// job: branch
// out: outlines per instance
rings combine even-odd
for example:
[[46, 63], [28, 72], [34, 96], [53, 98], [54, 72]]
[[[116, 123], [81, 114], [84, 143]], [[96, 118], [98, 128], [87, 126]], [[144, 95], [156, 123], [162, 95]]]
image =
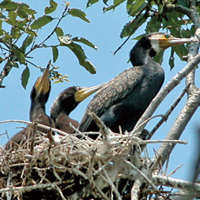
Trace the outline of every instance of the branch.
[[169, 116], [181, 100], [185, 94], [188, 90], [189, 86], [187, 86], [182, 92], [170, 108], [163, 116], [153, 129], [148, 135], [146, 139], [149, 140], [157, 130], [163, 123], [163, 122], [167, 120]]
[[197, 195], [197, 192], [199, 197], [200, 193], [200, 183], [194, 183], [187, 181], [182, 180], [169, 177], [156, 175], [153, 175], [152, 180], [155, 183], [153, 184], [159, 185], [163, 185], [169, 187], [171, 187], [179, 189], [184, 189], [188, 190], [188, 191], [192, 189], [194, 193], [193, 194], [196, 192]]
[[[183, 131], [193, 115], [197, 108], [199, 107], [200, 103], [200, 90], [196, 89], [195, 93], [193, 90], [193, 95], [189, 97], [186, 104], [178, 116], [168, 134], [166, 138], [168, 140], [178, 140], [180, 137]], [[162, 164], [163, 166], [168, 156], [174, 148], [175, 144], [162, 144], [158, 150], [158, 152], [157, 150], [158, 155], [162, 155]], [[156, 158], [157, 157], [154, 157], [154, 161]]]
[[6, 87], [2, 85], [3, 80], [7, 75], [8, 77], [8, 75], [12, 68], [12, 66], [11, 62], [16, 60], [16, 56], [12, 55], [14, 56], [9, 57], [11, 58], [9, 59], [8, 60], [0, 74], [0, 88], [4, 88]]

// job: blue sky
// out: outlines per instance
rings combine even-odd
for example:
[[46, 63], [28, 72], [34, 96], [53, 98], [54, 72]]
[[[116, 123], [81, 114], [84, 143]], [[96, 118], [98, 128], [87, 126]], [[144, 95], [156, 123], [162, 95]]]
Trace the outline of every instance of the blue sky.
[[[63, 74], [68, 76], [69, 82], [54, 84], [52, 82], [52, 88], [49, 100], [46, 105], [46, 112], [49, 114], [50, 107], [57, 95], [66, 88], [72, 86], [92, 86], [106, 82], [116, 76], [121, 72], [132, 65], [127, 62], [129, 58], [129, 53], [136, 41], [131, 38], [115, 56], [113, 52], [121, 45], [124, 40], [119, 37], [121, 31], [123, 27], [131, 18], [126, 14], [125, 3], [114, 11], [103, 13], [102, 9], [104, 4], [100, 2], [86, 9], [86, 1], [74, 0], [70, 2], [70, 8], [78, 8], [84, 11], [91, 23], [87, 23], [75, 17], [67, 16], [60, 25], [63, 29], [65, 34], [71, 34], [73, 37], [78, 36], [87, 38], [98, 47], [97, 51], [84, 45], [83, 47], [89, 60], [96, 66], [97, 71], [96, 75], [92, 75], [79, 65], [78, 61], [72, 52], [67, 48], [61, 48], [59, 51], [59, 58], [56, 62], [55, 65], [60, 67], [59, 71]], [[6, 85], [6, 88], [0, 90], [0, 121], [16, 119], [29, 121], [30, 97], [30, 92], [35, 80], [42, 74], [39, 70], [32, 66], [30, 66], [31, 75], [26, 91], [21, 85], [20, 75], [25, 67], [23, 65], [18, 69], [14, 67], [8, 77], [4, 79], [3, 85]], [[199, 121], [199, 111], [198, 109], [182, 135], [181, 140], [186, 140], [190, 143], [186, 145], [177, 145], [175, 149], [171, 155], [168, 172], [169, 173], [181, 164], [185, 165], [175, 173], [172, 177], [187, 179], [192, 160], [192, 156], [194, 149], [196, 128]], [[187, 97], [184, 98], [166, 122], [156, 133], [152, 139], [164, 139], [178, 114], [183, 107]], [[165, 80], [164, 85], [179, 71], [187, 64], [176, 57], [175, 68], [171, 71], [168, 63], [169, 55], [169, 50], [165, 50], [164, 61], [162, 65], [165, 71]], [[32, 62], [41, 67], [46, 67], [48, 62], [52, 57], [51, 49], [38, 49], [29, 56], [33, 57]], [[184, 79], [181, 84], [167, 97], [154, 114], [164, 114], [172, 103], [178, 96], [184, 86]], [[7, 131], [10, 137], [19, 131], [23, 124], [15, 123], [0, 124], [0, 135]], [[80, 122], [88, 103], [91, 99], [91, 97], [80, 104], [73, 112], [70, 116]], [[28, 4], [41, 15], [44, 9], [48, 5], [48, 1], [40, 1], [39, 7], [37, 1], [22, 1]], [[39, 31], [37, 41], [40, 42], [53, 30], [53, 22]], [[56, 1], [59, 5], [59, 10], [54, 13], [59, 18], [64, 8], [63, 1]], [[157, 149], [160, 145], [148, 145], [150, 157], [154, 154], [152, 149]], [[144, 33], [146, 27], [140, 27], [132, 38]], [[7, 137], [4, 135], [0, 137], [0, 145], [2, 145], [7, 141]], [[151, 130], [157, 119], [155, 119], [148, 124], [147, 128]], [[47, 43], [57, 43], [57, 39], [54, 35]], [[1, 65], [0, 70], [4, 66]]]

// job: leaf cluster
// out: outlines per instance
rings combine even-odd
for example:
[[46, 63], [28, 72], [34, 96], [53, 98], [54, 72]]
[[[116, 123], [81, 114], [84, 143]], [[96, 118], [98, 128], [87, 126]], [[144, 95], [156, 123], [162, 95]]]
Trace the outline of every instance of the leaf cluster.
[[[37, 11], [32, 9], [28, 4], [24, 3], [16, 2], [9, 0], [5, 0], [0, 3], [0, 46], [2, 53], [0, 57], [0, 62], [4, 67], [0, 75], [0, 80], [7, 76], [12, 68], [15, 67], [19, 68], [19, 65], [23, 65], [26, 67], [22, 73], [22, 84], [24, 88], [26, 88], [30, 75], [30, 64], [38, 67], [37, 65], [31, 62], [31, 58], [29, 54], [37, 49], [48, 48], [52, 48], [52, 59], [54, 63], [59, 57], [59, 50], [64, 47], [66, 47], [73, 52], [79, 61], [80, 65], [84, 66], [91, 74], [96, 72], [94, 65], [89, 61], [88, 61], [84, 51], [80, 44], [84, 44], [95, 49], [97, 48], [91, 42], [84, 38], [74, 37], [70, 39], [70, 43], [66, 43], [64, 38], [68, 38], [69, 33], [64, 33], [62, 27], [59, 27], [61, 21], [68, 16], [77, 17], [82, 20], [88, 23], [90, 22], [87, 18], [85, 13], [79, 9], [73, 8], [69, 8], [69, 3], [66, 3], [63, 11], [61, 17], [52, 17], [55, 15], [55, 11], [58, 10], [58, 4], [53, 0], [49, 0], [49, 5], [44, 9], [44, 13], [38, 17]], [[46, 34], [45, 38], [42, 42], [38, 42], [39, 38], [41, 32], [43, 27], [48, 24], [53, 27], [51, 32]], [[47, 42], [53, 35], [57, 35], [57, 44], [55, 45], [48, 44]], [[58, 81], [61, 80], [65, 80], [65, 76], [62, 75], [55, 71], [55, 73]], [[0, 81], [0, 86], [2, 86], [2, 81]]]
[[[186, 14], [172, 10], [168, 10], [168, 5], [179, 5], [185, 8], [189, 8], [190, 4], [190, 0], [177, 0], [179, 1], [171, 0], [148, 0], [150, 1], [142, 0], [112, 0], [109, 4], [109, 0], [103, 0], [105, 7], [103, 8], [104, 12], [109, 12], [107, 11], [118, 9], [116, 8], [123, 4], [126, 4], [126, 12], [132, 19], [126, 23], [122, 29], [120, 36], [121, 38], [128, 37], [132, 35], [142, 26], [146, 27], [145, 29], [146, 33], [153, 32], [163, 31], [164, 32], [168, 32], [177, 37], [191, 37], [194, 33], [194, 28], [191, 21]], [[170, 67], [173, 68], [174, 66], [174, 52], [181, 58], [188, 53], [187, 46], [180, 45], [171, 49], [171, 55], [169, 61]], [[91, 6], [100, 0], [88, 0], [87, 7]], [[162, 53], [155, 58], [156, 61], [161, 61]], [[200, 7], [197, 5], [198, 12], [200, 11]]]

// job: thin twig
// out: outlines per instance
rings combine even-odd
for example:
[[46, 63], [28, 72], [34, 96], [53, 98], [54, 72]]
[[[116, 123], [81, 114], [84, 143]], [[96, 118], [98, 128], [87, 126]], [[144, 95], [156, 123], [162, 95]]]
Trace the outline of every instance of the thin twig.
[[148, 140], [151, 139], [151, 138], [153, 135], [163, 123], [163, 122], [167, 120], [169, 116], [181, 100], [187, 91], [188, 91], [189, 85], [185, 87], [185, 88], [173, 104], [167, 112], [163, 115], [162, 119], [160, 119], [160, 120], [153, 129], [148, 135], [146, 139]]

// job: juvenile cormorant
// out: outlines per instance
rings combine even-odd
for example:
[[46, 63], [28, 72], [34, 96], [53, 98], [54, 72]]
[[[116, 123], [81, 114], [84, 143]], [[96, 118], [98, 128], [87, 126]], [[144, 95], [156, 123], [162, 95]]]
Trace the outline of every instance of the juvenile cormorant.
[[105, 125], [115, 132], [119, 132], [119, 126], [123, 132], [126, 130], [131, 131], [151, 101], [155, 96], [158, 92], [162, 85], [164, 80], [164, 72], [161, 66], [156, 62], [152, 58], [161, 50], [174, 46], [185, 43], [197, 42], [189, 38], [176, 38], [171, 35], [164, 33], [155, 33], [151, 33], [146, 35], [138, 41], [131, 51], [130, 54], [130, 61], [134, 67], [124, 71], [116, 77], [114, 78], [102, 87], [93, 98], [89, 104], [80, 124], [79, 130], [84, 132], [87, 131], [98, 131], [98, 127], [96, 125], [88, 115], [88, 112], [93, 112], [102, 119], [101, 120], [106, 124]]
[[[38, 78], [33, 87], [30, 96], [31, 100], [30, 117], [30, 121], [45, 125], [52, 127], [54, 127], [54, 123], [52, 119], [45, 113], [45, 105], [49, 97], [49, 95], [51, 88], [51, 84], [49, 78], [49, 72], [50, 62], [49, 62], [42, 76]], [[15, 143], [19, 144], [25, 142], [26, 139], [33, 127], [31, 124], [24, 129], [16, 134], [6, 143], [5, 148], [6, 149], [10, 149], [10, 147], [15, 146]], [[46, 133], [47, 131], [48, 130], [44, 129], [37, 127], [37, 131], [40, 131]]]
[[51, 118], [54, 120], [56, 128], [71, 134], [72, 133], [74, 133], [74, 129], [70, 126], [70, 122], [75, 128], [77, 128], [79, 124], [77, 121], [70, 118], [69, 115], [71, 112], [71, 111], [75, 109], [79, 103], [92, 94], [100, 89], [102, 85], [97, 85], [99, 86], [90, 87], [90, 88], [74, 86], [66, 89], [58, 95], [58, 96], [54, 102], [51, 107]]

